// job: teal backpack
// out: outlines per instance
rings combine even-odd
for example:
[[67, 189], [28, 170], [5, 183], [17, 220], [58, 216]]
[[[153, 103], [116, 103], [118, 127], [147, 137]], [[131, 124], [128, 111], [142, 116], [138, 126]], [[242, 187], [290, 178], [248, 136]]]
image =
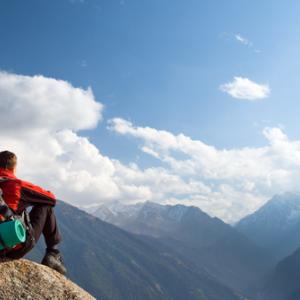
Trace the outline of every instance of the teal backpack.
[[25, 242], [26, 238], [26, 230], [21, 219], [15, 216], [13, 212], [7, 205], [3, 199], [2, 195], [2, 191], [0, 187], [0, 214], [2, 218], [0, 222], [0, 250], [8, 250], [13, 248], [17, 245]]

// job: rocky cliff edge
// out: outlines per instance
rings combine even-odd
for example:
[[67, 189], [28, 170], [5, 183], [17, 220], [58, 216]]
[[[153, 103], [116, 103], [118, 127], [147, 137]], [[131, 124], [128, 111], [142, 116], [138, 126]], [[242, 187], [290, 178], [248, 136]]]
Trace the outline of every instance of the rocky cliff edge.
[[18, 260], [6, 261], [0, 262], [0, 299], [11, 300], [43, 300], [41, 299], [50, 300], [62, 300], [66, 299], [71, 300], [96, 300], [91, 295], [59, 273], [45, 266], [23, 259]]

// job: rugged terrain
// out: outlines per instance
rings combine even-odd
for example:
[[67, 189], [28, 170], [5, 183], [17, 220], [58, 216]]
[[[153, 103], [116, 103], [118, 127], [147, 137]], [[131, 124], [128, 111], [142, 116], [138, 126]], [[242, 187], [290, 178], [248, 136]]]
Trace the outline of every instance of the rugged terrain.
[[81, 288], [57, 272], [45, 266], [23, 259], [19, 260], [5, 261], [0, 262], [0, 299], [11, 300], [35, 300], [39, 299], [52, 300], [60, 300], [64, 299], [73, 300], [91, 300], [96, 299]]

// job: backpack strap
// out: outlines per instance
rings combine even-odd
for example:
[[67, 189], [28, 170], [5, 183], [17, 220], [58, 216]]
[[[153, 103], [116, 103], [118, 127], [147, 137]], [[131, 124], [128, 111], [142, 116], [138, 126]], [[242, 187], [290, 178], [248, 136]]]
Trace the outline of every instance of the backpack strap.
[[[3, 192], [0, 186], [0, 215], [4, 217], [5, 219], [6, 220], [1, 220], [0, 218], [0, 223], [4, 222], [8, 219], [9, 219], [13, 216], [15, 212], [8, 206], [3, 198]], [[8, 180], [8, 179], [0, 177], [0, 183]], [[0, 244], [4, 245], [3, 244], [2, 239], [0, 234]]]

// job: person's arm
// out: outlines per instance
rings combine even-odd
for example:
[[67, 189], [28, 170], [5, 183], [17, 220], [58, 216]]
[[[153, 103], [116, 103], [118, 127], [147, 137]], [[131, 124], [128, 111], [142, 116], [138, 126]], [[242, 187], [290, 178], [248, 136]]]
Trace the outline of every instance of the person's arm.
[[56, 202], [56, 198], [54, 194], [40, 187], [29, 182], [23, 181], [21, 181], [21, 200], [31, 205], [34, 204], [45, 204], [55, 206]]

